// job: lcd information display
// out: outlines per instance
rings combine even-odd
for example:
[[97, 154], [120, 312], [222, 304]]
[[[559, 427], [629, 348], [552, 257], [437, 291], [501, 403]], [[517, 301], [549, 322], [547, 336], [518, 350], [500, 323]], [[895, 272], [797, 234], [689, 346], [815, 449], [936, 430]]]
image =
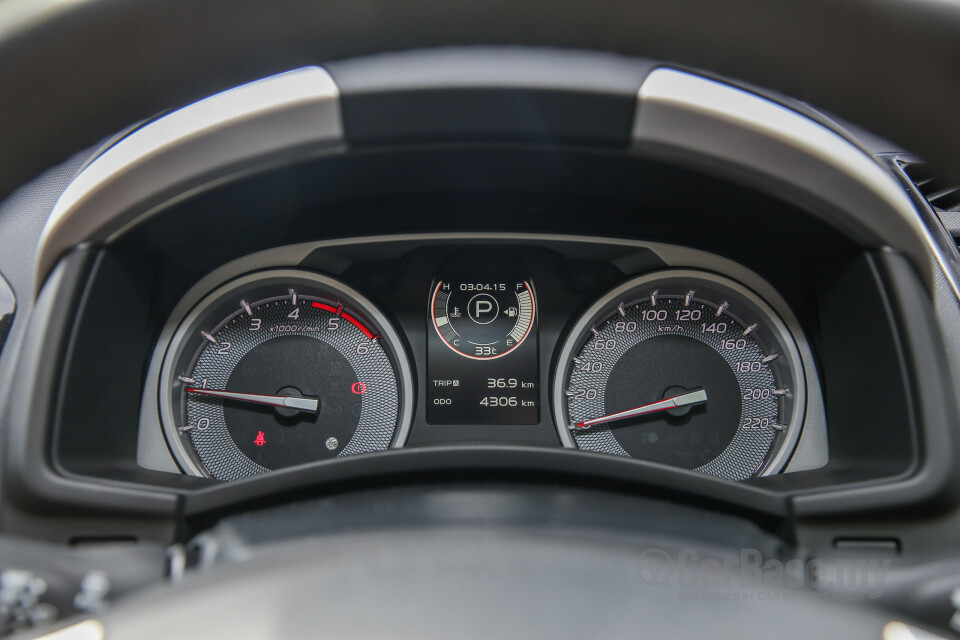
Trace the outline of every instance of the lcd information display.
[[539, 370], [536, 297], [532, 283], [521, 278], [482, 278], [457, 277], [435, 281], [431, 291], [429, 314], [427, 416], [427, 423], [464, 425], [473, 424], [522, 425], [539, 423]]

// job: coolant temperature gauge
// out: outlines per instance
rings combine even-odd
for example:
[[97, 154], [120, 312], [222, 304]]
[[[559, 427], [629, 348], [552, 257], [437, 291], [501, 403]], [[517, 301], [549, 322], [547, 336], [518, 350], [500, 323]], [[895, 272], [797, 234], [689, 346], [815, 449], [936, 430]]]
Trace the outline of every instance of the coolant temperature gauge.
[[453, 282], [440, 280], [437, 284], [432, 295], [431, 313], [435, 329], [443, 342], [456, 353], [471, 359], [491, 359], [503, 357], [518, 348], [529, 335], [534, 324], [534, 303], [532, 289], [528, 281], [467, 281]]

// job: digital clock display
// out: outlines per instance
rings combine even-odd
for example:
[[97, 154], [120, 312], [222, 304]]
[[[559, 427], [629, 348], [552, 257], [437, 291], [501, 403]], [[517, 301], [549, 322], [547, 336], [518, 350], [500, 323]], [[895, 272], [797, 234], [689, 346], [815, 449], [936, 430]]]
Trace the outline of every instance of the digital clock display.
[[435, 281], [431, 291], [429, 311], [427, 421], [432, 424], [495, 424], [512, 425], [535, 424], [539, 423], [539, 375], [536, 298], [532, 282], [519, 278], [480, 278], [459, 277]]

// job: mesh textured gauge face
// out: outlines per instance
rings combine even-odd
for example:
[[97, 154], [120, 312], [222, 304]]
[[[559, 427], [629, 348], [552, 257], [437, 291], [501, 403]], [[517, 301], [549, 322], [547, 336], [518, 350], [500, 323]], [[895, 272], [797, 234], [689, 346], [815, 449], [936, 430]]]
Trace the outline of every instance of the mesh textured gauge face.
[[556, 403], [564, 425], [567, 442], [583, 450], [635, 458], [688, 469], [730, 480], [741, 480], [777, 470], [797, 440], [805, 394], [798, 355], [792, 336], [768, 306], [745, 288], [717, 276], [695, 272], [668, 272], [638, 279], [601, 300], [577, 326], [563, 350], [562, 389]]
[[375, 324], [376, 310], [344, 286], [321, 277], [300, 272], [269, 272], [240, 279], [205, 298], [177, 330], [165, 362], [161, 395], [169, 398], [164, 423], [165, 433], [184, 468], [223, 480], [234, 480], [277, 469], [337, 457], [383, 450], [398, 442], [398, 431], [403, 424], [404, 389], [410, 385], [409, 367], [396, 356], [402, 352], [385, 320]]

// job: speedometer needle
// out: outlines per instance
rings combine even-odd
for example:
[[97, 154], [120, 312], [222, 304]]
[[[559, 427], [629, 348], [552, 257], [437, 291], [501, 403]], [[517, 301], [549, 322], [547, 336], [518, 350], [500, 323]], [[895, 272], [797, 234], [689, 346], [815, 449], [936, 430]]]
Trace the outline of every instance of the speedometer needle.
[[319, 408], [319, 398], [265, 395], [224, 391], [201, 388], [186, 388], [187, 392], [217, 397], [226, 399], [297, 410], [303, 412], [317, 413]]
[[705, 390], [701, 389], [693, 392], [683, 394], [624, 411], [603, 416], [580, 422], [575, 425], [571, 425], [570, 429], [582, 429], [598, 424], [606, 423], [633, 417], [665, 411], [680, 407], [702, 404], [707, 401], [707, 395]]

